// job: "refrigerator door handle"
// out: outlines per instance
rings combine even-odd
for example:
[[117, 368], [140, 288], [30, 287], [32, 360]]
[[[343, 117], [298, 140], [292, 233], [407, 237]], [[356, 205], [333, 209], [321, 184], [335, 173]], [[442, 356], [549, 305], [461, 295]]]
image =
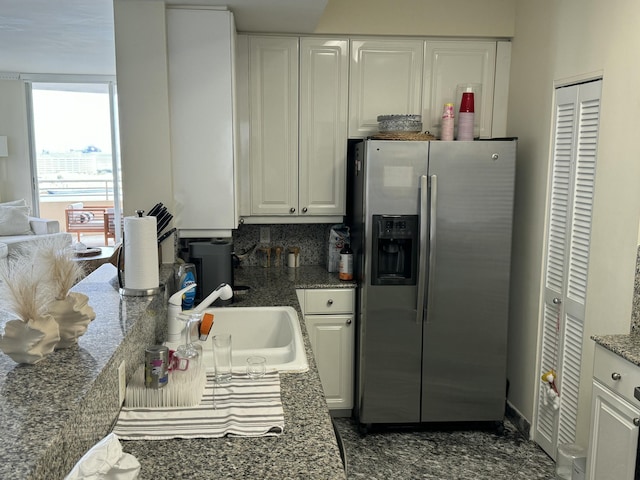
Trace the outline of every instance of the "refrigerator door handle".
[[429, 243], [429, 254], [428, 271], [427, 294], [426, 317], [426, 322], [430, 323], [430, 312], [433, 302], [433, 290], [436, 262], [436, 236], [437, 214], [437, 175], [430, 175], [430, 220]]
[[428, 178], [425, 174], [420, 177], [420, 194], [419, 217], [419, 251], [418, 286], [416, 311], [417, 309], [416, 321], [419, 326], [424, 321], [425, 301], [425, 294], [427, 283], [426, 274], [427, 270], [428, 230], [427, 226], [429, 220], [428, 215], [429, 211], [427, 207], [429, 203], [429, 197]]

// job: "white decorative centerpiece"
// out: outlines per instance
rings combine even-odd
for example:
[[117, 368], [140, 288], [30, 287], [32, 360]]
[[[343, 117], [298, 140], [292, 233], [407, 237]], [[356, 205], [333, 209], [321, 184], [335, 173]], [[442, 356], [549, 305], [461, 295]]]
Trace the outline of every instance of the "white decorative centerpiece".
[[0, 349], [18, 363], [36, 364], [54, 350], [60, 339], [58, 324], [53, 317], [47, 313], [48, 304], [53, 297], [50, 285], [43, 276], [41, 268], [33, 262], [29, 256], [20, 251], [7, 257], [6, 263], [0, 262], [0, 277], [2, 281], [0, 293], [5, 303], [18, 318], [7, 322], [4, 327], [4, 333], [0, 338]]
[[55, 297], [47, 306], [47, 312], [53, 316], [59, 327], [60, 337], [56, 349], [67, 348], [77, 343], [77, 339], [85, 333], [90, 322], [95, 319], [96, 315], [92, 307], [88, 305], [88, 298], [85, 294], [69, 291], [85, 274], [80, 264], [74, 261], [74, 249], [58, 242], [54, 241], [49, 243], [45, 243], [35, 253], [37, 263], [44, 268]]
[[73, 260], [74, 252], [64, 239], [53, 239], [46, 241], [30, 242], [29, 248], [17, 249], [11, 253], [6, 262], [0, 262], [0, 295], [9, 308], [18, 318], [7, 322], [4, 327], [4, 333], [0, 338], [0, 349], [18, 363], [34, 364], [56, 349], [66, 348], [76, 344], [79, 337], [85, 333], [89, 324], [96, 316], [94, 310], [88, 304], [88, 296], [69, 290], [85, 275], [81, 265]]

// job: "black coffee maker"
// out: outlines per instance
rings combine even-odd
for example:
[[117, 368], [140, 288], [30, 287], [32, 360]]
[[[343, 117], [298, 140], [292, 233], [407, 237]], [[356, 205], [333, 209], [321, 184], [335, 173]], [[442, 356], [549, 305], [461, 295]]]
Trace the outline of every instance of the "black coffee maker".
[[[197, 304], [205, 298], [222, 283], [227, 283], [233, 288], [234, 284], [233, 271], [233, 245], [230, 239], [215, 239], [208, 242], [193, 242], [189, 243], [189, 262], [194, 264], [196, 269], [196, 296], [195, 300]], [[224, 301], [219, 299], [214, 303], [219, 306], [231, 303], [232, 299]]]

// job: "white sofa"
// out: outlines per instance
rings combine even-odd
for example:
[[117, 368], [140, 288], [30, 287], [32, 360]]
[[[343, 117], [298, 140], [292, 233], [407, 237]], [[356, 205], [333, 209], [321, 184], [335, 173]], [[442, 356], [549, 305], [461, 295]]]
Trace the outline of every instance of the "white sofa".
[[0, 259], [7, 257], [12, 250], [23, 247], [31, 242], [36, 242], [52, 238], [59, 237], [64, 238], [70, 245], [72, 242], [72, 235], [64, 232], [60, 232], [60, 226], [57, 220], [44, 219], [30, 216], [24, 213], [29, 209], [24, 205], [24, 201], [14, 201], [0, 204]]

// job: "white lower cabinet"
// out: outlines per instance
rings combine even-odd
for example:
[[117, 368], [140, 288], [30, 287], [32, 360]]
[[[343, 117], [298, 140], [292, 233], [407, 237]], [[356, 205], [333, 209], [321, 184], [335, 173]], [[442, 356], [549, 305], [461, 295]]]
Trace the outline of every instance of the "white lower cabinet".
[[587, 467], [587, 478], [593, 480], [611, 479], [622, 480], [634, 480], [635, 470], [640, 420], [640, 402], [632, 396], [635, 386], [640, 386], [640, 368], [598, 345], [594, 362], [594, 375], [592, 397], [591, 427]]
[[342, 289], [316, 289], [298, 290], [298, 297], [300, 301], [315, 360], [317, 365], [328, 406], [331, 410], [347, 414], [353, 407], [355, 347], [354, 302], [354, 289]]

